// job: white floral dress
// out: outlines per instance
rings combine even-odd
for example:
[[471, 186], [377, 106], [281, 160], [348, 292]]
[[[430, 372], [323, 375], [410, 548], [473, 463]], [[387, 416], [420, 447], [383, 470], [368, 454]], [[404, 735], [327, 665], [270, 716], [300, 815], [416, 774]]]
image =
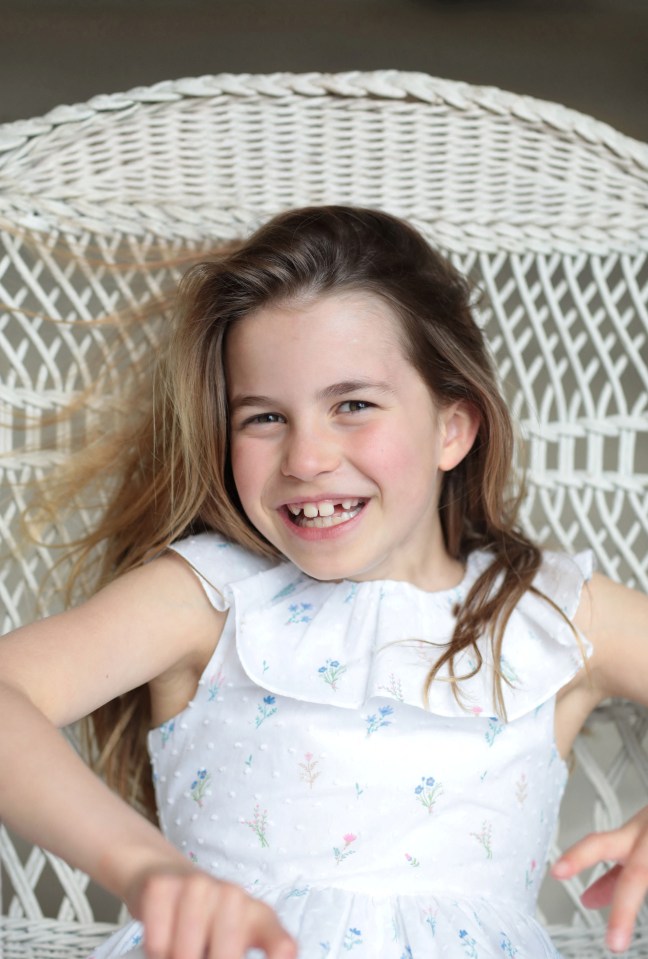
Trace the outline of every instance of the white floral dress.
[[[173, 547], [196, 570], [214, 607], [230, 611], [221, 639], [186, 710], [148, 735], [161, 828], [195, 864], [269, 902], [300, 945], [300, 959], [436, 959], [539, 959], [558, 955], [533, 913], [567, 773], [553, 740], [555, 694], [577, 671], [590, 647], [546, 601], [529, 592], [514, 611], [505, 635], [502, 663], [507, 722], [495, 717], [492, 702], [492, 663], [486, 640], [481, 646], [485, 666], [461, 684], [462, 704], [458, 703], [448, 682], [434, 681], [426, 707], [422, 690], [424, 678], [453, 631], [455, 606], [491, 559], [485, 552], [470, 555], [463, 582], [453, 589], [430, 594], [401, 581], [323, 582], [312, 580], [287, 561], [275, 566], [209, 533], [179, 542]], [[593, 563], [589, 553], [574, 558], [548, 552], [535, 584], [572, 618]], [[94, 953], [97, 959], [120, 956], [141, 943], [141, 927], [133, 921]], [[473, 658], [465, 653], [456, 663], [458, 676], [473, 671]]]

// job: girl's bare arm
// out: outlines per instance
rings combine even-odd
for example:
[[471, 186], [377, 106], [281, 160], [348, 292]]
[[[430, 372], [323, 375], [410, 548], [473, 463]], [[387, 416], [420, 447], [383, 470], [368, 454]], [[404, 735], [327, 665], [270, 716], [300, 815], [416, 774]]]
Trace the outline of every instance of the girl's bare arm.
[[[600, 575], [595, 575], [585, 592], [574, 622], [592, 642], [594, 648], [589, 676], [583, 676], [580, 683], [583, 693], [592, 705], [610, 696], [620, 696], [648, 706], [648, 596], [626, 588]], [[620, 828], [604, 833], [590, 834], [574, 845], [557, 861], [552, 871], [555, 878], [566, 879], [603, 860], [617, 864], [582, 895], [584, 904], [594, 909], [611, 904], [606, 943], [613, 951], [622, 951], [629, 947], [637, 914], [648, 891], [648, 805]]]
[[0, 818], [26, 838], [49, 849], [85, 871], [128, 904], [131, 911], [146, 923], [147, 952], [156, 959], [199, 959], [206, 944], [218, 939], [212, 954], [219, 959], [239, 959], [251, 945], [266, 948], [269, 956], [293, 955], [279, 950], [292, 945], [269, 909], [228, 884], [217, 882], [193, 867], [155, 828], [104, 786], [77, 756], [57, 730], [121, 693], [171, 671], [186, 670], [198, 677], [220, 635], [225, 616], [211, 608], [197, 579], [181, 560], [169, 555], [122, 577], [80, 608], [20, 629], [0, 641]]

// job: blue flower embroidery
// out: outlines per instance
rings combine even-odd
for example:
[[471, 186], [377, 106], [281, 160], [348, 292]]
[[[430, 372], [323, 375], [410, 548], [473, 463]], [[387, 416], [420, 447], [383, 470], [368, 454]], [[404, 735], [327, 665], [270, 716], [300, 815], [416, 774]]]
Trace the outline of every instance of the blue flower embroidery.
[[364, 718], [367, 725], [367, 737], [376, 732], [379, 728], [391, 725], [391, 721], [386, 718], [394, 713], [393, 707], [387, 705], [379, 707], [378, 714], [373, 714]]
[[303, 887], [296, 887], [290, 890], [290, 892], [286, 894], [286, 899], [293, 898], [299, 898], [305, 896], [309, 891], [310, 887], [308, 885]]
[[459, 936], [464, 954], [469, 959], [478, 959], [478, 953], [476, 940], [468, 934], [467, 930], [463, 929], [459, 931]]
[[503, 723], [496, 717], [490, 717], [488, 721], [488, 728], [484, 735], [488, 745], [492, 747], [497, 736], [501, 734], [504, 729]]
[[438, 799], [443, 793], [443, 786], [432, 777], [421, 777], [421, 783], [415, 787], [414, 792], [418, 801], [427, 809], [429, 814], [432, 813], [434, 805]]
[[348, 951], [352, 949], [356, 946], [362, 944], [361, 931], [356, 928], [349, 928], [345, 935], [344, 940], [342, 944], [344, 949]]
[[210, 678], [208, 686], [208, 701], [212, 702], [216, 700], [224, 682], [225, 677], [222, 670]]
[[263, 696], [263, 702], [259, 704], [257, 708], [257, 715], [255, 719], [255, 727], [259, 728], [262, 723], [268, 718], [277, 712], [278, 708], [275, 704], [276, 700], [276, 697], [272, 695]]
[[313, 609], [313, 604], [309, 603], [293, 603], [288, 608], [291, 614], [285, 624], [307, 623], [312, 621], [312, 616], [308, 615], [308, 611]]
[[345, 604], [352, 602], [356, 594], [358, 589], [358, 585], [356, 583], [352, 583], [350, 588], [344, 600]]
[[173, 719], [167, 722], [166, 722], [161, 725], [160, 729], [162, 744], [163, 749], [175, 730], [175, 720]]
[[283, 588], [276, 594], [272, 597], [271, 602], [276, 602], [285, 598], [293, 593], [299, 580], [298, 581], [289, 583], [288, 585]]
[[334, 691], [337, 690], [337, 683], [339, 679], [346, 671], [347, 667], [336, 660], [326, 660], [326, 665], [319, 667], [318, 672], [322, 678]]
[[510, 939], [506, 933], [501, 932], [502, 940], [500, 944], [500, 947], [504, 954], [509, 959], [515, 959], [518, 953], [518, 949], [512, 944]]
[[191, 792], [191, 797], [201, 808], [203, 804], [203, 800], [211, 782], [211, 775], [204, 767], [197, 771], [196, 777], [192, 783], [190, 788]]

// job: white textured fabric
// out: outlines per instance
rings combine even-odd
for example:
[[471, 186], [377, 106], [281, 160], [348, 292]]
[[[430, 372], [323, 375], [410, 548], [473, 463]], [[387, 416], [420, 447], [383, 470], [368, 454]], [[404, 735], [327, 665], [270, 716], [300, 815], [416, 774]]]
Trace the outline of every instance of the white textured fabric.
[[[394, 581], [320, 583], [308, 578], [287, 561], [274, 566], [209, 533], [176, 544], [174, 548], [199, 573], [212, 604], [232, 611], [192, 702], [176, 717], [150, 733], [149, 740], [161, 824], [165, 834], [199, 866], [271, 903], [299, 942], [301, 959], [354, 955], [354, 959], [426, 959], [449, 957], [541, 959], [558, 955], [533, 914], [567, 772], [554, 744], [554, 695], [577, 671], [590, 647], [549, 603], [529, 593], [520, 603], [507, 628], [504, 647], [506, 722], [493, 714], [488, 640], [482, 641], [485, 666], [462, 686], [463, 703], [458, 703], [446, 681], [434, 682], [426, 709], [421, 688], [429, 668], [452, 633], [454, 606], [489, 562], [488, 554], [472, 554], [459, 587], [432, 594]], [[574, 614], [583, 584], [592, 572], [591, 553], [575, 558], [548, 552], [535, 584], [570, 618]], [[141, 942], [141, 927], [133, 923], [94, 952], [97, 959], [121, 955]], [[471, 668], [468, 656], [457, 667]]]

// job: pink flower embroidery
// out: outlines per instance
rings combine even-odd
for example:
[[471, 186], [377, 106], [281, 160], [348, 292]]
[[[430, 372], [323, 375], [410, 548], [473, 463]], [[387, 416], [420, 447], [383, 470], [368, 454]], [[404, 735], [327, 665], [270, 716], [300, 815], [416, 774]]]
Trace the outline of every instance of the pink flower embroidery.
[[357, 838], [356, 834], [349, 833], [343, 836], [344, 845], [342, 848], [338, 847], [333, 847], [333, 853], [335, 860], [338, 865], [355, 852], [356, 851], [349, 848], [349, 847]]

